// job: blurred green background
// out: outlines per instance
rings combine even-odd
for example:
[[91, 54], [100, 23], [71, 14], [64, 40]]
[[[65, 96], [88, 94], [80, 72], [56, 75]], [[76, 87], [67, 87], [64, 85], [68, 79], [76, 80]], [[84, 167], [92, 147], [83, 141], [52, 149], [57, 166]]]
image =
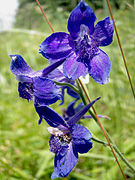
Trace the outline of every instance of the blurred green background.
[[[19, 28], [19, 30], [8, 31], [0, 33], [0, 180], [7, 180], [26, 179], [31, 180], [49, 180], [52, 172], [53, 172], [53, 161], [54, 155], [50, 152], [48, 143], [50, 134], [47, 131], [47, 125], [44, 120], [39, 126], [38, 123], [38, 116], [36, 113], [32, 102], [28, 102], [18, 97], [17, 86], [17, 81], [14, 76], [10, 71], [10, 59], [8, 54], [21, 54], [27, 62], [34, 70], [38, 70], [48, 65], [47, 60], [42, 57], [38, 52], [39, 45], [45, 38], [51, 34], [51, 31], [35, 1], [31, 0], [19, 0], [19, 8], [16, 15], [16, 21], [14, 25], [15, 28]], [[112, 61], [112, 66], [109, 83], [103, 86], [96, 83], [90, 77], [90, 81], [88, 88], [91, 99], [101, 96], [101, 100], [94, 105], [98, 113], [109, 116], [112, 120], [101, 119], [104, 126], [110, 134], [121, 151], [133, 166], [135, 166], [135, 135], [134, 131], [135, 127], [135, 109], [133, 96], [131, 90], [126, 73], [120, 52], [117, 42], [116, 36], [114, 33], [114, 42], [109, 46], [102, 48], [108, 55]], [[67, 180], [99, 180], [118, 180], [123, 178], [117, 165], [109, 148], [95, 142], [93, 142], [94, 144], [92, 149], [86, 154], [80, 155], [79, 162], [69, 176], [62, 179]], [[135, 11], [134, 2], [130, 0], [112, 0], [111, 4], [114, 16], [126, 57], [129, 70], [135, 88], [135, 43]], [[40, 0], [41, 3], [55, 31], [63, 31], [67, 32], [67, 20], [70, 12], [76, 5], [79, 1], [59, 0]], [[105, 1], [97, 0], [86, 1], [95, 11], [98, 21], [109, 15], [106, 3]], [[105, 141], [103, 134], [97, 124], [92, 120], [81, 120], [81, 123], [85, 125], [91, 132], [93, 136]], [[52, 106], [55, 110], [61, 114], [61, 108], [67, 106], [67, 104], [73, 100], [67, 94], [65, 97], [65, 104], [61, 107], [58, 102]], [[120, 159], [120, 162], [127, 177], [127, 179], [135, 179], [135, 175]]]

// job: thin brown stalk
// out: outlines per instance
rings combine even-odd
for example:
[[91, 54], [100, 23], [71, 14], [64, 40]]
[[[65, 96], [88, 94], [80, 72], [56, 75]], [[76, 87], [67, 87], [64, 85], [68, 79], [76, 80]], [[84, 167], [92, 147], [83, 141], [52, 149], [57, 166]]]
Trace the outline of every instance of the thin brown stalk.
[[116, 25], [114, 19], [112, 11], [109, 0], [105, 0], [107, 1], [107, 3], [111, 17], [113, 22], [115, 31], [117, 38], [121, 53], [124, 63], [127, 74], [131, 88], [134, 98], [135, 98], [135, 93], [134, 89], [130, 75], [127, 64], [126, 60], [122, 46], [119, 36]]
[[43, 14], [43, 15], [45, 18], [52, 32], [54, 32], [54, 30], [51, 25], [45, 13], [38, 0], [36, 0], [37, 3], [40, 9]]
[[131, 4], [127, 3], [126, 4], [127, 6], [133, 10], [135, 10], [135, 9]]
[[[99, 119], [95, 109], [93, 105], [92, 108], [92, 109], [100, 126], [102, 131], [103, 131], [104, 136], [106, 137], [108, 144], [109, 145], [114, 156], [118, 165], [125, 180], [126, 180], [126, 177], [119, 162], [115, 153], [113, 149], [109, 139], [101, 122], [100, 119]], [[78, 80], [87, 98], [90, 104], [91, 102], [91, 101], [88, 94], [87, 93], [83, 84], [81, 80], [80, 79], [79, 77]]]

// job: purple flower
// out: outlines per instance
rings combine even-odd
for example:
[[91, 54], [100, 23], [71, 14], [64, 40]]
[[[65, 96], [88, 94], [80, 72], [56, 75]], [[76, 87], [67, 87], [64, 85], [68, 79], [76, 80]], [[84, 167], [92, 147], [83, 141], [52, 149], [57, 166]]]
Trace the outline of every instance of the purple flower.
[[82, 0], [78, 5], [71, 13], [68, 20], [68, 30], [70, 34], [64, 32], [60, 32], [54, 33], [43, 41], [40, 46], [39, 51], [43, 56], [51, 61], [56, 61], [61, 59], [66, 58], [66, 60], [63, 65], [63, 71], [66, 77], [74, 80], [81, 76], [84, 76], [88, 72], [91, 77], [99, 84], [104, 84], [108, 82], [109, 75], [111, 67], [111, 63], [109, 58], [106, 53], [99, 48], [99, 46], [105, 46], [109, 45], [112, 41], [113, 35], [114, 30], [113, 25], [108, 16], [103, 20], [98, 22], [94, 28], [94, 22], [96, 21], [96, 17], [92, 9]]
[[62, 99], [62, 95], [61, 93], [53, 81], [50, 80], [44, 77], [45, 76], [63, 62], [64, 60], [57, 62], [56, 63], [51, 65], [44, 69], [36, 72], [31, 69], [25, 61], [20, 55], [10, 55], [12, 62], [11, 60], [11, 65], [10, 67], [11, 71], [19, 82], [18, 86], [19, 96], [23, 98], [28, 100], [28, 101], [33, 99], [33, 95], [35, 99], [35, 103], [39, 103], [41, 105], [48, 105], [53, 103], [60, 99]]
[[92, 148], [92, 144], [91, 140], [92, 136], [88, 129], [80, 125], [76, 124], [78, 121], [89, 109], [99, 98], [95, 100], [73, 116], [72, 118], [67, 121], [66, 121], [54, 111], [50, 108], [47, 106], [41, 106], [35, 105], [36, 110], [40, 117], [40, 123], [43, 117], [51, 127], [48, 128], [48, 132], [49, 131], [51, 135], [49, 143], [50, 147], [50, 151], [54, 153], [55, 154], [54, 165], [54, 171], [51, 177], [53, 180], [53, 178], [62, 177], [66, 177], [71, 171], [74, 167], [78, 161], [78, 153], [86, 153]]

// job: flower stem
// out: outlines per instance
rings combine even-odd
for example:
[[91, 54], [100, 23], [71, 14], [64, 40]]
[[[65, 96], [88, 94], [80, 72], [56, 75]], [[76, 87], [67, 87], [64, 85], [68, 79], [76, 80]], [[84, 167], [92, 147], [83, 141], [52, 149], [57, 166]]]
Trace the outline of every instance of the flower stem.
[[74, 91], [79, 94], [80, 94], [80, 91], [76, 88], [74, 88], [76, 87], [68, 83], [64, 83], [58, 82], [53, 80], [53, 82], [57, 85], [64, 86], [68, 86], [69, 87]]
[[37, 3], [45, 18], [52, 32], [54, 32], [54, 30], [51, 25], [45, 13], [38, 0], [36, 0]]
[[105, 142], [96, 138], [92, 137], [91, 139], [96, 142], [101, 144], [105, 146], [108, 146], [108, 143]]
[[117, 38], [121, 53], [124, 63], [127, 74], [131, 88], [134, 98], [135, 98], [135, 93], [131, 78], [129, 72], [126, 60], [122, 46], [119, 36], [116, 25], [114, 20], [113, 15], [110, 4], [109, 0], [105, 0], [107, 1], [108, 8], [113, 22], [115, 31]]
[[[135, 169], [123, 155], [116, 145], [115, 144], [111, 144], [113, 147], [115, 151], [119, 156], [124, 163], [135, 173]], [[96, 138], [92, 137], [91, 139], [96, 142], [101, 144], [105, 146], [108, 146], [108, 143]]]
[[[100, 127], [103, 132], [103, 133], [106, 138], [108, 143], [115, 158], [118, 165], [125, 180], [126, 180], [126, 177], [119, 162], [115, 153], [113, 149], [109, 139], [105, 130], [99, 118], [98, 117], [94, 107], [92, 106], [93, 111], [96, 117], [96, 123], [97, 121]], [[79, 78], [78, 81], [82, 88], [85, 95], [86, 95], [87, 99], [89, 102], [90, 104], [91, 102], [91, 101], [87, 92], [86, 87], [85, 88], [81, 80]], [[91, 116], [93, 114], [92, 112]]]

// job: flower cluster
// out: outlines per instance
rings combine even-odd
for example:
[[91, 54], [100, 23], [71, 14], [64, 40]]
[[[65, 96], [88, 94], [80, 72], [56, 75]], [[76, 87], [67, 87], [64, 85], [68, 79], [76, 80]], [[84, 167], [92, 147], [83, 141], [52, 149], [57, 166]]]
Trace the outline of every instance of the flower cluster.
[[[78, 160], [78, 153], [87, 153], [92, 148], [92, 144], [91, 140], [92, 136], [88, 129], [76, 123], [82, 118], [89, 118], [84, 115], [89, 109], [99, 98], [96, 99], [86, 106], [81, 103], [75, 108], [74, 107], [75, 103], [80, 99], [80, 95], [70, 87], [76, 87], [75, 80], [81, 76], [84, 76], [88, 73], [97, 83], [104, 84], [108, 82], [111, 64], [109, 58], [106, 53], [99, 48], [99, 46], [107, 46], [112, 42], [113, 32], [113, 24], [108, 17], [94, 25], [96, 17], [92, 9], [82, 0], [81, 0], [77, 7], [70, 14], [68, 21], [68, 30], [70, 34], [63, 32], [54, 33], [43, 41], [40, 46], [39, 51], [43, 56], [49, 60], [50, 64], [48, 67], [38, 71], [33, 71], [23, 58], [21, 55], [10, 55], [11, 59], [11, 65], [10, 67], [11, 71], [15, 76], [18, 81], [18, 91], [21, 98], [29, 100], [34, 100], [35, 109], [39, 116], [39, 124], [41, 123], [43, 118], [49, 125], [48, 131], [51, 135], [49, 143], [51, 152], [55, 153], [54, 167], [54, 171], [51, 178], [61, 177], [65, 177], [69, 174], [76, 164]], [[58, 100], [61, 100], [61, 106], [64, 102], [64, 97], [65, 89], [71, 97], [76, 98], [68, 106], [66, 110], [63, 110], [63, 118], [48, 106], [54, 103]], [[69, 83], [72, 86], [68, 86]]]

